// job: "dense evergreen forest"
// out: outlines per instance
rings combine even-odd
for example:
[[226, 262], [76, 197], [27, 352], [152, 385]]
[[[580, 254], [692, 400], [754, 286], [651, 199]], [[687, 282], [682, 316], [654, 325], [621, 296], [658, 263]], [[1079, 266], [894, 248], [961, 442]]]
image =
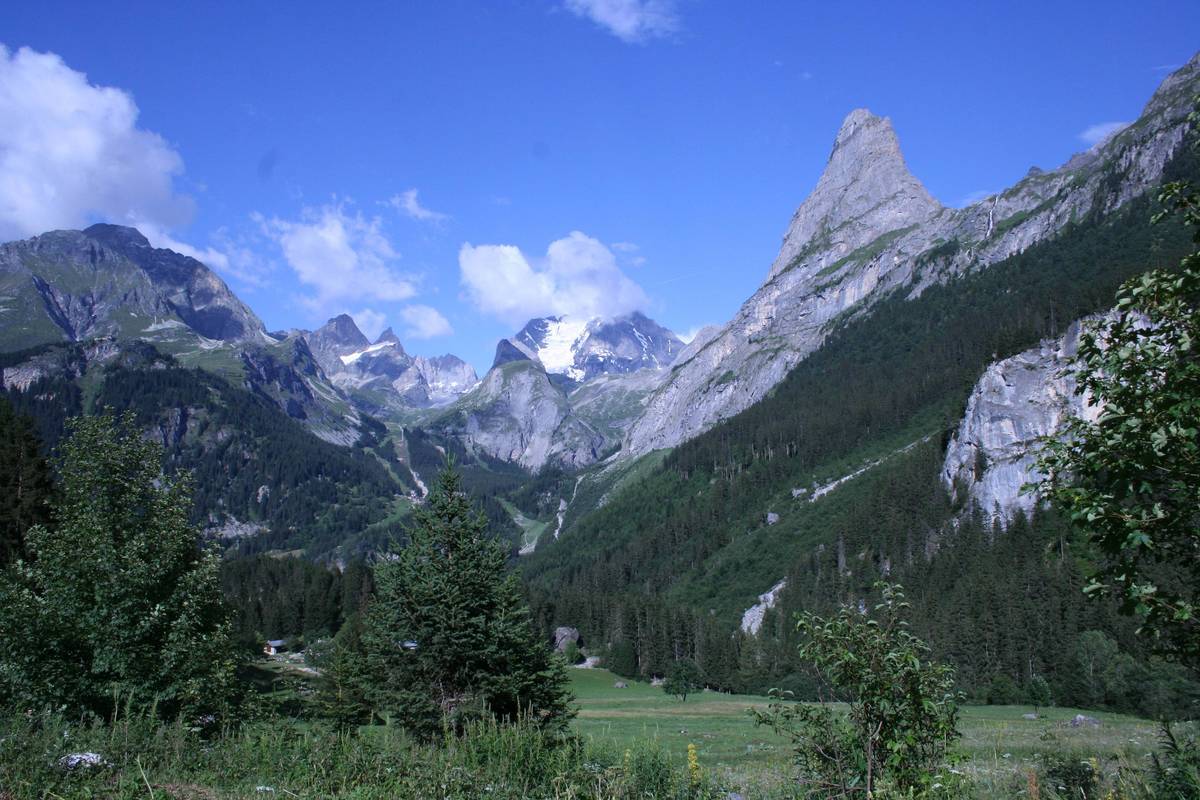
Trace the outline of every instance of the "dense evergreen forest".
[[371, 570], [363, 560], [352, 561], [341, 570], [300, 559], [258, 555], [224, 560], [221, 569], [221, 591], [235, 611], [234, 634], [239, 642], [256, 644], [262, 639], [283, 639], [297, 637], [310, 641], [335, 635], [348, 618], [361, 613], [374, 588]]
[[[1059, 519], [1042, 513], [997, 531], [952, 506], [938, 476], [946, 443], [962, 415], [968, 395], [986, 365], [1061, 334], [1072, 321], [1110, 307], [1119, 284], [1146, 269], [1175, 265], [1191, 240], [1180, 224], [1150, 225], [1155, 201], [1145, 195], [1109, 217], [1094, 215], [1072, 222], [1061, 235], [983, 270], [973, 271], [910, 298], [899, 291], [865, 316], [850, 314], [836, 321], [824, 346], [803, 362], [763, 401], [675, 449], [663, 463], [610, 497], [603, 507], [574, 521], [560, 541], [545, 545], [523, 565], [537, 615], [544, 625], [576, 624], [592, 643], [612, 643], [614, 660], [630, 674], [662, 674], [671, 658], [695, 657], [715, 687], [759, 691], [783, 683], [803, 692], [806, 682], [786, 623], [796, 610], [826, 611], [844, 603], [870, 602], [871, 584], [882, 575], [911, 586], [917, 631], [960, 670], [962, 685], [975, 699], [1023, 699], [1036, 676], [1050, 682], [1057, 701], [1161, 713], [1196, 697], [1197, 688], [1169, 666], [1151, 660], [1133, 636], [1130, 621], [1082, 596], [1080, 589], [1090, 554]], [[728, 639], [742, 611], [784, 576], [789, 581], [766, 625], [772, 636]], [[882, 462], [816, 503], [793, 497], [792, 490], [843, 475], [879, 457]], [[1102, 659], [1115, 677], [1103, 687], [1080, 685], [1078, 659]], [[1165, 180], [1200, 178], [1196, 155], [1184, 147], [1167, 170]], [[925, 255], [928, 270], [964, 244], [947, 243]], [[1108, 207], [1103, 194], [1092, 207]]]
[[[200, 509], [221, 509], [242, 522], [265, 524], [271, 532], [238, 541], [238, 549], [244, 552], [303, 548], [315, 558], [348, 543], [351, 551], [369, 546], [372, 526], [384, 519], [396, 494], [404, 489], [368, 447], [373, 438], [355, 447], [341, 447], [319, 439], [268, 400], [202, 370], [185, 368], [147, 343], [121, 343], [122, 353], [104, 367], [86, 364], [84, 345], [76, 344], [39, 348], [42, 355], [54, 355], [61, 364], [54, 377], [39, 379], [25, 391], [6, 390], [5, 395], [19, 414], [31, 416], [47, 453], [52, 451], [62, 437], [67, 418], [107, 407], [135, 412], [140, 424], [156, 433], [166, 448], [167, 467], [188, 468], [195, 477], [196, 522], [205, 527], [212, 522]], [[23, 362], [33, 353], [4, 354], [0, 367]]]

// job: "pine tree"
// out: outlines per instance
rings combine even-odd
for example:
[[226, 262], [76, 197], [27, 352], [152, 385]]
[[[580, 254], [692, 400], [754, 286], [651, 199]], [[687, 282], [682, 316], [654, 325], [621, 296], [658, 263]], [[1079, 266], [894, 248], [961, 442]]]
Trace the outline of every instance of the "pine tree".
[[323, 679], [316, 700], [317, 712], [340, 729], [350, 730], [368, 721], [370, 714], [370, 706], [364, 693], [371, 680], [366, 670], [366, 663], [361, 654], [362, 618], [356, 615], [347, 620], [334, 638], [327, 653], [319, 662]]
[[426, 505], [418, 509], [407, 546], [385, 557], [375, 570], [376, 595], [366, 614], [363, 643], [371, 680], [370, 694], [377, 712], [401, 723], [418, 735], [431, 736], [445, 725], [457, 728], [474, 716], [491, 715], [505, 721], [524, 716], [550, 729], [565, 726], [571, 715], [565, 665], [535, 633], [515, 576], [505, 572], [506, 547], [486, 535], [486, 517], [474, 508], [462, 489], [461, 478], [450, 464], [441, 473]]
[[35, 525], [26, 537], [33, 561], [17, 565], [0, 585], [0, 698], [27, 708], [54, 707], [76, 714], [91, 712], [107, 717], [116, 702], [130, 702], [135, 707], [155, 707], [162, 716], [220, 711], [233, 690], [233, 665], [228, 617], [219, 592], [217, 554], [198, 547], [199, 534], [189, 522], [192, 488], [186, 475], [164, 476], [161, 471], [162, 447], [143, 438], [131, 415], [76, 418], [61, 449], [61, 498], [54, 510], [55, 530]]

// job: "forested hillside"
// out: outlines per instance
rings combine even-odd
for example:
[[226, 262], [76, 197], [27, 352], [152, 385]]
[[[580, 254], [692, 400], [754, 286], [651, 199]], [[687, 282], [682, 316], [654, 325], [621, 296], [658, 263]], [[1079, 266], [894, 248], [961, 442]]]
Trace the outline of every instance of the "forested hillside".
[[[61, 440], [67, 418], [108, 408], [135, 411], [139, 423], [164, 444], [169, 466], [189, 469], [195, 477], [196, 522], [229, 535], [227, 542], [243, 553], [276, 549], [303, 549], [311, 557], [327, 556], [341, 548], [350, 553], [370, 545], [375, 532], [412, 480], [400, 463], [387, 466], [371, 452], [383, 436], [382, 426], [374, 425], [356, 447], [341, 447], [318, 438], [271, 402], [206, 371], [185, 368], [147, 343], [125, 342], [113, 358], [95, 362], [87, 356], [94, 343], [54, 345], [40, 348], [40, 355], [56, 358], [61, 366], [23, 389], [8, 388], [4, 394], [19, 413], [33, 417], [47, 453]], [[31, 351], [0, 356], [0, 368], [26, 361]]]
[[[783, 625], [774, 625], [777, 636], [725, 644], [710, 629], [730, 631], [758, 593], [788, 578], [772, 619], [789, 619], [796, 609], [818, 610], [861, 601], [881, 574], [909, 584], [918, 600], [916, 626], [940, 654], [959, 666], [966, 690], [985, 698], [993, 685], [1026, 687], [1035, 675], [1047, 676], [1061, 696], [1085, 702], [1069, 664], [1081, 646], [1106, 647], [1111, 639], [1143, 669], [1153, 670], [1124, 620], [1102, 606], [1086, 605], [1078, 589], [1089, 552], [1067, 535], [1063, 522], [1044, 514], [996, 532], [971, 519], [960, 520], [938, 479], [944, 448], [976, 380], [988, 364], [1061, 333], [1074, 319], [1108, 308], [1120, 283], [1148, 268], [1175, 265], [1190, 243], [1178, 224], [1150, 225], [1155, 202], [1146, 195], [1106, 218], [1095, 214], [1073, 221], [1059, 237], [910, 298], [900, 289], [865, 316], [836, 319], [826, 344], [802, 363], [765, 400], [672, 451], [661, 465], [608, 497], [602, 507], [575, 520], [557, 543], [547, 543], [523, 567], [544, 624], [575, 624], [594, 642], [611, 642], [641, 675], [661, 672], [668, 658], [694, 654], [717, 684], [761, 691], [797, 670]], [[1163, 178], [1196, 180], [1200, 174], [1195, 154], [1182, 147]], [[815, 488], [877, 461], [876, 465], [815, 501]], [[948, 241], [923, 256], [933, 266], [961, 245]], [[1122, 696], [1110, 705], [1147, 708], [1152, 700]], [[1141, 686], [1173, 684], [1169, 669]]]

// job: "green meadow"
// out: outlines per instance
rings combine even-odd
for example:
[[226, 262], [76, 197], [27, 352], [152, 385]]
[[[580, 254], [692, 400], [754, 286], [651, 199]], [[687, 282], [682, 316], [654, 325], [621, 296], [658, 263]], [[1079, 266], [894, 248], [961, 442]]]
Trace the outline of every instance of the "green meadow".
[[[574, 669], [570, 675], [580, 711], [572, 726], [578, 735], [598, 746], [635, 747], [648, 741], [658, 744], [682, 769], [689, 743], [696, 745], [701, 765], [728, 787], [759, 796], [777, 795], [790, 780], [790, 749], [787, 741], [770, 729], [756, 725], [749, 709], [767, 707], [768, 698], [705, 691], [681, 701], [646, 683], [625, 680], [604, 669]], [[965, 706], [961, 714], [958, 770], [974, 778], [983, 796], [1006, 796], [1025, 787], [1030, 772], [1042, 772], [1047, 763], [1057, 760], [1092, 760], [1097, 771], [1113, 775], [1121, 765], [1143, 765], [1156, 744], [1158, 723], [1118, 714], [1057, 707], [1039, 709], [1037, 720], [1023, 718], [1034, 711], [1030, 706]], [[1100, 725], [1071, 726], [1070, 721], [1079, 713], [1096, 719]], [[615, 688], [618, 681], [626, 682], [628, 688]]]

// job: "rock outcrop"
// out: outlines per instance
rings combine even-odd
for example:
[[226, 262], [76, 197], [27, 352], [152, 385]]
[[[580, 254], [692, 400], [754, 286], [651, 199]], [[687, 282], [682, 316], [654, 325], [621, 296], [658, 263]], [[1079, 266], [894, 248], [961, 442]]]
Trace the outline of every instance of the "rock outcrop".
[[1055, 235], [1071, 221], [1094, 211], [1109, 213], [1160, 183], [1164, 167], [1181, 144], [1193, 95], [1200, 90], [1200, 54], [1162, 83], [1136, 122], [1053, 171], [1032, 171], [1010, 189], [961, 209], [939, 207], [906, 168], [890, 123], [861, 109], [850, 114], [839, 132], [828, 164], [814, 191], [796, 212], [765, 283], [717, 334], [685, 350], [626, 437], [623, 450], [626, 457], [677, 445], [759, 400], [804, 358], [821, 345], [835, 317], [866, 312], [875, 301], [899, 291], [908, 297], [965, 272], [985, 268]]
[[1021, 489], [1042, 476], [1034, 467], [1039, 438], [1059, 432], [1068, 415], [1094, 420], [1100, 411], [1075, 391], [1075, 382], [1066, 369], [1077, 348], [1080, 324], [1075, 322], [1062, 339], [1047, 341], [1037, 347], [989, 365], [971, 393], [963, 420], [947, 448], [941, 479], [956, 500], [1003, 524], [1017, 512], [1030, 513], [1038, 500], [1035, 495]]
[[787, 580], [783, 579], [758, 597], [758, 602], [744, 612], [740, 626], [743, 632], [750, 635], [758, 635], [767, 611], [773, 608], [776, 604], [780, 594], [787, 586]]

